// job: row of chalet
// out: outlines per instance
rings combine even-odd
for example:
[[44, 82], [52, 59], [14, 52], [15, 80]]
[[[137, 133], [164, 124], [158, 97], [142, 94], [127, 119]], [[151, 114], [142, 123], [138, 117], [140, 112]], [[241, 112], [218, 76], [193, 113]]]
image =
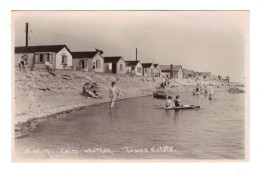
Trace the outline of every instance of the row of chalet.
[[[103, 56], [103, 51], [97, 49], [92, 51], [71, 52], [69, 48], [65, 45], [46, 45], [42, 46], [35, 46], [19, 47], [15, 47], [15, 64], [17, 67], [21, 58], [22, 58], [27, 62], [27, 67], [31, 70], [46, 71], [45, 62], [49, 61], [52, 66], [54, 70], [74, 70], [90, 72], [112, 73], [123, 74], [133, 74], [138, 76], [159, 77], [164, 77], [186, 79], [186, 78], [201, 79], [205, 79], [222, 80], [222, 76], [213, 75], [209, 72], [196, 72], [191, 70], [183, 69], [181, 65], [161, 65], [150, 63], [142, 63], [136, 60], [134, 61], [129, 61], [125, 60], [122, 56]], [[229, 78], [224, 79], [229, 81]]]
[[115, 73], [120, 74], [127, 74], [134, 73], [134, 75], [145, 76], [160, 76], [160, 72], [158, 69], [158, 63], [157, 65], [150, 63], [142, 63], [139, 61], [127, 61], [121, 56], [108, 56], [110, 57], [103, 56], [103, 51], [96, 49], [95, 51], [91, 51], [71, 52], [69, 48], [65, 45], [46, 45], [42, 46], [35, 46], [19, 47], [15, 47], [14, 54], [15, 52], [15, 64], [17, 68], [19, 63], [19, 62], [22, 57], [26, 61], [27, 67], [31, 70], [46, 71], [45, 62], [48, 61], [52, 66], [54, 70], [74, 70], [91, 72]]

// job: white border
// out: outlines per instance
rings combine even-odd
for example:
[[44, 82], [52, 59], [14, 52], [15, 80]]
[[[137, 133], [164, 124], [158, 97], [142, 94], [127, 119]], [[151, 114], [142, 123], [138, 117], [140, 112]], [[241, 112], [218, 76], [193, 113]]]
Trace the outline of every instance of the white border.
[[[0, 32], [2, 36], [1, 43], [1, 57], [1, 74], [2, 78], [1, 87], [1, 95], [0, 99], [1, 107], [4, 111], [1, 115], [1, 150], [0, 159], [1, 166], [0, 168], [1, 172], [52, 172], [87, 172], [91, 171], [100, 172], [107, 172], [109, 171], [118, 172], [195, 172], [203, 173], [204, 172], [216, 173], [223, 172], [233, 173], [246, 172], [259, 172], [259, 163], [258, 165], [260, 147], [259, 138], [259, 117], [260, 115], [256, 100], [260, 98], [259, 76], [259, 57], [260, 59], [259, 50], [259, 38], [260, 28], [259, 23], [260, 19], [259, 14], [259, 8], [260, 4], [256, 1], [226, 0], [217, 0], [213, 1], [205, 0], [183, 0], [177, 1], [171, 0], [159, 1], [151, 0], [132, 0], [128, 2], [124, 1], [107, 0], [97, 0], [92, 2], [75, 0], [71, 1], [65, 0], [61, 1], [47, 0], [42, 1], [30, 0], [25, 1], [13, 0], [2, 2], [0, 9], [1, 23]], [[69, 163], [71, 164], [61, 163], [54, 164], [46, 163], [11, 163], [11, 98], [10, 96], [11, 90], [11, 17], [11, 10], [250, 10], [250, 88], [250, 139], [250, 163], [86, 163]]]

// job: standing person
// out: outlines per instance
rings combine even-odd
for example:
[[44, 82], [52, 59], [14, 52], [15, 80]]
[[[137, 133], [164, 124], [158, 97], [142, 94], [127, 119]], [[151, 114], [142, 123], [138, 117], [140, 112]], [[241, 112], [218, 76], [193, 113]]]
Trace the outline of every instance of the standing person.
[[196, 94], [199, 94], [199, 84], [197, 84], [196, 90]]
[[214, 89], [211, 89], [209, 95], [209, 100], [212, 100], [214, 94], [215, 94], [213, 90]]
[[53, 71], [52, 64], [48, 61], [50, 60], [46, 60], [45, 65], [49, 73], [53, 73]]
[[207, 85], [205, 85], [205, 95], [208, 95]]
[[181, 96], [177, 95], [174, 101], [175, 105], [175, 107], [183, 107], [183, 103], [181, 102], [180, 97]]
[[24, 59], [23, 58], [22, 56], [19, 60], [19, 64], [20, 70], [21, 72], [23, 68], [24, 72], [26, 67], [25, 65], [26, 63]]
[[117, 83], [113, 82], [112, 81], [111, 86], [109, 89], [109, 96], [111, 100], [111, 104], [110, 108], [113, 109], [114, 107], [114, 103], [117, 97], [118, 99], [119, 95], [119, 92], [115, 84]]

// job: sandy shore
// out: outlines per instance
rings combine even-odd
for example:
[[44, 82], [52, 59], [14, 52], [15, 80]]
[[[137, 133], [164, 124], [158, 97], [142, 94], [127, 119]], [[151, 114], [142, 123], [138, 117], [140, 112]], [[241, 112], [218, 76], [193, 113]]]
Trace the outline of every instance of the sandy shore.
[[[165, 79], [159, 78], [137, 77], [130, 77], [123, 75], [118, 75], [99, 73], [90, 73], [74, 71], [56, 72], [56, 76], [53, 76], [46, 72], [29, 71], [25, 72], [15, 71], [15, 85], [14, 104], [15, 111], [14, 120], [16, 136], [23, 134], [27, 129], [37, 125], [38, 122], [47, 118], [52, 118], [61, 116], [74, 110], [81, 109], [87, 106], [109, 102], [108, 91], [111, 82], [115, 80], [117, 85], [120, 89], [122, 94], [120, 99], [123, 99], [135, 97], [152, 95], [152, 92], [158, 88], [160, 84]], [[189, 79], [174, 79], [174, 87], [168, 87], [165, 89], [167, 93], [173, 94], [177, 92], [191, 92], [192, 88], [196, 85], [196, 81]], [[82, 96], [82, 86], [87, 82], [96, 82], [98, 86], [98, 94], [103, 97], [101, 99], [87, 98]], [[217, 85], [221, 85], [220, 83], [211, 81], [198, 81], [203, 84], [209, 84], [213, 86]]]

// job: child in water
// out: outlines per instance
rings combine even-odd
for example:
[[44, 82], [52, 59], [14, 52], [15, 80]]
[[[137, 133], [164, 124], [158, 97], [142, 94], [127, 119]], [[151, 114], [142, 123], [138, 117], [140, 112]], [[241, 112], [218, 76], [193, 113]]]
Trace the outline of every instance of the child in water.
[[180, 97], [181, 96], [177, 95], [174, 101], [175, 105], [175, 107], [182, 107], [183, 105], [184, 104], [180, 101]]
[[172, 98], [173, 97], [169, 96], [168, 97], [166, 101], [165, 107], [170, 108], [168, 107], [173, 107]]

